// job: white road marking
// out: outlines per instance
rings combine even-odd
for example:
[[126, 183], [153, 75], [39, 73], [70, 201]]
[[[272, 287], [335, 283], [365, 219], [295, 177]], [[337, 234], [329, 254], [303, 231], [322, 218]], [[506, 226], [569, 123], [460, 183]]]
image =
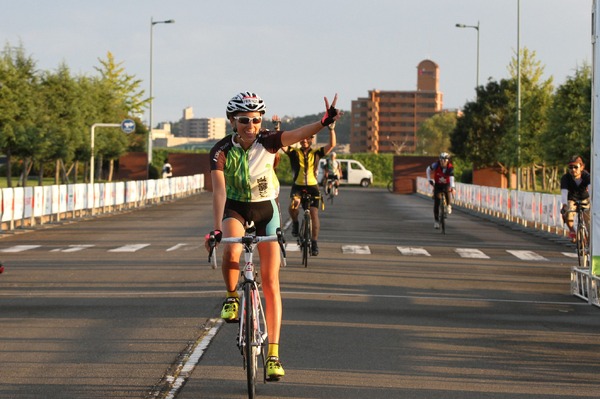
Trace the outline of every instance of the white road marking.
[[490, 257], [481, 251], [477, 249], [471, 248], [458, 248], [454, 250], [458, 255], [464, 258], [488, 259], [490, 258]]
[[10, 253], [14, 253], [21, 252], [41, 247], [41, 245], [17, 245], [4, 249], [0, 250], [2, 252]]
[[577, 253], [571, 252], [562, 252], [562, 254], [568, 257], [573, 258], [578, 258]]
[[196, 345], [191, 354], [184, 356], [184, 360], [180, 362], [177, 368], [178, 372], [172, 375], [166, 376], [166, 380], [171, 383], [171, 388], [169, 392], [165, 397], [167, 399], [171, 399], [176, 397], [178, 392], [183, 386], [189, 377], [212, 340], [218, 331], [224, 323], [222, 319], [210, 319], [209, 321], [212, 325], [207, 333]]
[[508, 253], [510, 253], [518, 258], [522, 260], [548, 261], [548, 259], [532, 251], [524, 250], [507, 250]]
[[300, 251], [300, 248], [297, 243], [287, 243], [285, 247], [286, 251], [292, 251], [290, 252]]
[[342, 253], [345, 254], [371, 254], [370, 248], [368, 246], [354, 245], [343, 245], [342, 248]]
[[179, 249], [190, 244], [185, 243], [179, 243], [167, 249], [166, 252], [174, 251]]
[[428, 252], [428, 251], [423, 248], [415, 247], [404, 247], [398, 246], [397, 248], [402, 255], [415, 256], [423, 255], [424, 256], [431, 256]]
[[49, 252], [75, 252], [90, 248], [95, 246], [90, 244], [91, 245], [71, 245], [70, 244], [68, 248], [60, 248], [54, 249]]
[[112, 249], [107, 252], [135, 252], [144, 248], [150, 245], [151, 244], [130, 244], [128, 245], [123, 246], [113, 249]]

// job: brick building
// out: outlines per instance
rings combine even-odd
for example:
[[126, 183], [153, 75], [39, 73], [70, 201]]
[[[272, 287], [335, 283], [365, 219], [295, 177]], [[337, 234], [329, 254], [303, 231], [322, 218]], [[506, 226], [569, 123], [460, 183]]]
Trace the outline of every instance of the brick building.
[[367, 97], [352, 101], [352, 116], [350, 140], [351, 152], [392, 153], [411, 153], [415, 151], [416, 145], [416, 133], [420, 124], [442, 110], [443, 102], [443, 95], [439, 90], [439, 66], [431, 60], [424, 60], [417, 66], [417, 91], [394, 91], [370, 90]]

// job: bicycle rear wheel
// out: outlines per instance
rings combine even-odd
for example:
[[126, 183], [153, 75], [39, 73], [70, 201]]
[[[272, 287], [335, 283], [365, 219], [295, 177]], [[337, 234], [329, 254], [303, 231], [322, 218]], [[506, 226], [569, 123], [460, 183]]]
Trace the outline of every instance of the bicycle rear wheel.
[[256, 394], [256, 380], [258, 364], [258, 358], [260, 354], [260, 350], [257, 345], [259, 341], [257, 334], [257, 330], [258, 316], [255, 311], [255, 292], [252, 285], [248, 283], [244, 285], [245, 305], [245, 325], [244, 332], [245, 336], [244, 340], [245, 354], [245, 365], [247, 374], [248, 396], [250, 399], [254, 399]]
[[394, 180], [392, 180], [388, 182], [387, 186], [387, 190], [391, 193], [395, 192], [394, 191]]
[[589, 267], [589, 252], [588, 245], [589, 239], [587, 229], [584, 225], [578, 225], [577, 232], [577, 251], [579, 267], [581, 268], [585, 268]]

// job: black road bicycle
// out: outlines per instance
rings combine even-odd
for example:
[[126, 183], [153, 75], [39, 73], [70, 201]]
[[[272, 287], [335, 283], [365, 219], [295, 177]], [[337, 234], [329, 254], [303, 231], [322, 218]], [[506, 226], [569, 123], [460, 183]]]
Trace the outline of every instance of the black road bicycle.
[[298, 245], [302, 254], [302, 263], [306, 268], [308, 265], [308, 258], [312, 253], [312, 223], [310, 209], [310, 205], [314, 197], [304, 189], [301, 194], [301, 201], [300, 203], [303, 210], [303, 215], [298, 236]]
[[327, 178], [324, 183], [324, 195], [325, 199], [330, 203], [328, 204], [333, 204], [334, 199], [335, 195], [335, 190], [338, 190], [335, 186], [335, 179]]

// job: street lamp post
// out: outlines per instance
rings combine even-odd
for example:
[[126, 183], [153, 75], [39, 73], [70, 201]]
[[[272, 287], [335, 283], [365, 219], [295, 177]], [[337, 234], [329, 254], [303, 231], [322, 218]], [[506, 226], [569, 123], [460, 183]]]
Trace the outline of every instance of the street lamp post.
[[480, 25], [479, 20], [477, 24], [478, 25], [472, 25], [458, 24], [454, 25], [458, 28], [471, 28], [476, 29], [477, 33], [477, 62], [476, 83], [476, 90], [478, 86], [479, 88], [479, 68], [480, 60], [479, 62], [480, 46], [480, 34], [479, 36], [480, 29]]
[[154, 21], [151, 16], [150, 33], [150, 65], [149, 88], [149, 126], [147, 150], [147, 177], [149, 180], [150, 174], [150, 167], [152, 160], [153, 142], [153, 121], [152, 117], [153, 107], [153, 31], [154, 25], [159, 24], [170, 24], [176, 22], [172, 19], [160, 21]]

